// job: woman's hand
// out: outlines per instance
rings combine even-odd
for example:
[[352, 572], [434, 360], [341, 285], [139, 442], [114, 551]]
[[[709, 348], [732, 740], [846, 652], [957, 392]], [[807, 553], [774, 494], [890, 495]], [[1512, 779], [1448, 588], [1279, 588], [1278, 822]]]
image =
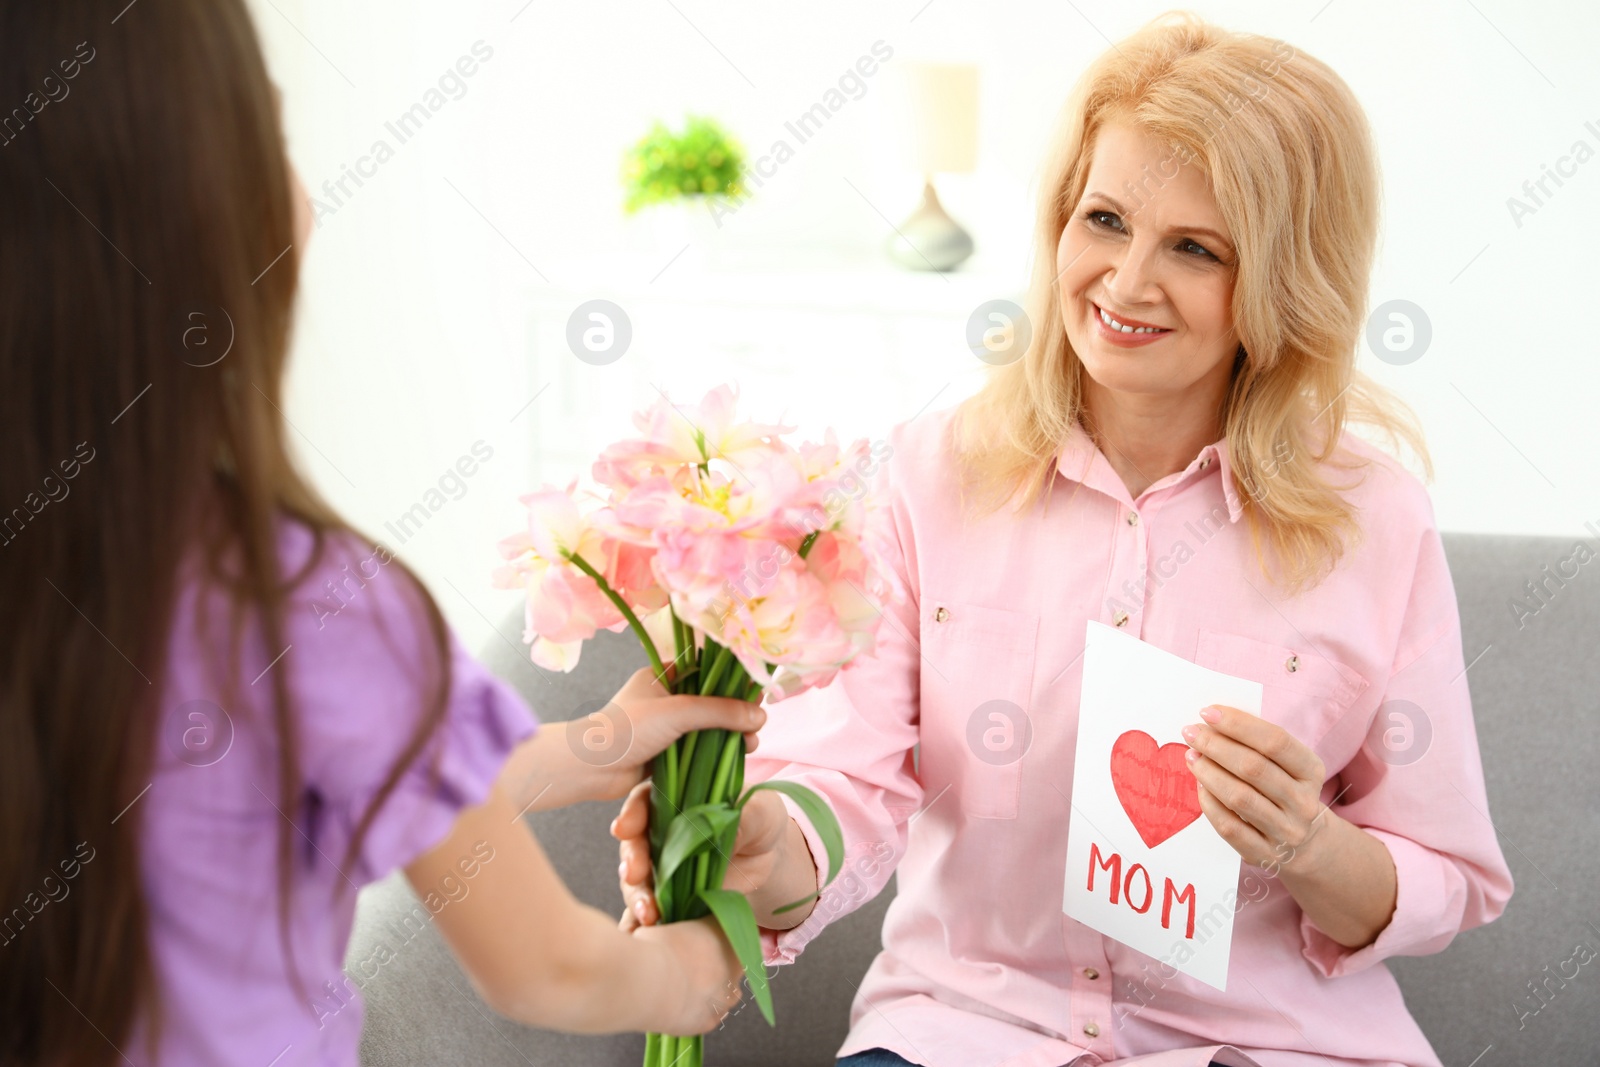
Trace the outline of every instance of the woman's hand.
[[[793, 821], [775, 791], [763, 790], [751, 795], [743, 810], [733, 852], [723, 885], [749, 896], [760, 894], [779, 865], [787, 831]], [[650, 782], [644, 781], [633, 789], [611, 826], [611, 834], [619, 840], [619, 881], [626, 908], [619, 925], [625, 932], [660, 922], [656, 906], [648, 834]], [[759, 920], [762, 909], [756, 908]]]
[[1193, 749], [1188, 755], [1202, 810], [1218, 832], [1245, 861], [1279, 877], [1310, 921], [1340, 945], [1356, 949], [1370, 944], [1389, 925], [1397, 899], [1397, 875], [1392, 857], [1384, 841], [1332, 811], [1319, 800], [1325, 777], [1325, 765], [1311, 749], [1277, 725], [1237, 709], [1213, 706], [1200, 712], [1209, 725], [1186, 726], [1183, 732]]
[[1295, 860], [1301, 868], [1315, 865], [1316, 854], [1309, 850], [1328, 812], [1319, 797], [1326, 778], [1323, 762], [1310, 748], [1275, 723], [1234, 708], [1208, 707], [1199, 714], [1209, 725], [1187, 725], [1182, 732], [1192, 749], [1186, 756], [1197, 784], [1201, 809], [1218, 833], [1247, 863], [1274, 871]]
[[681, 735], [696, 730], [716, 728], [745, 733], [747, 752], [756, 749], [756, 731], [765, 723], [766, 711], [758, 705], [734, 698], [670, 694], [665, 684], [656, 680], [652, 668], [640, 668], [604, 707], [572, 721], [543, 723], [534, 736], [515, 750], [500, 775], [500, 782], [523, 812], [550, 809], [588, 800], [612, 800], [625, 796], [644, 776], [646, 766]]

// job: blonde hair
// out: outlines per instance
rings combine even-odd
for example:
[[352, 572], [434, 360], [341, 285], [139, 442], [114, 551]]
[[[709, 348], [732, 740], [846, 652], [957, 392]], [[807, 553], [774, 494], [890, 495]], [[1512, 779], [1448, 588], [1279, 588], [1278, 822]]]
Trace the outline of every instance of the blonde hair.
[[[1402, 440], [1418, 456], [1427, 478], [1433, 473], [1417, 420], [1410, 409], [1355, 367], [1377, 237], [1380, 198], [1377, 166], [1366, 117], [1350, 89], [1328, 66], [1276, 39], [1221, 30], [1186, 12], [1167, 12], [1103, 54], [1078, 81], [1043, 173], [1033, 275], [1027, 302], [1033, 337], [1020, 361], [993, 368], [983, 388], [956, 411], [951, 443], [963, 470], [961, 497], [970, 511], [993, 512], [1009, 499], [1024, 511], [1054, 482], [1054, 460], [1083, 411], [1082, 364], [1066, 338], [1056, 287], [1056, 246], [1085, 187], [1095, 135], [1106, 123], [1121, 122], [1173, 146], [1178, 164], [1200, 165], [1238, 250], [1231, 314], [1242, 342], [1221, 414], [1238, 492], [1262, 572], [1291, 592], [1319, 581], [1361, 533], [1353, 508], [1316, 467], [1325, 461], [1347, 470], [1366, 464], [1339, 444], [1346, 423], [1363, 423], [1382, 431], [1392, 451]], [[1280, 569], [1274, 576], [1262, 540]]]

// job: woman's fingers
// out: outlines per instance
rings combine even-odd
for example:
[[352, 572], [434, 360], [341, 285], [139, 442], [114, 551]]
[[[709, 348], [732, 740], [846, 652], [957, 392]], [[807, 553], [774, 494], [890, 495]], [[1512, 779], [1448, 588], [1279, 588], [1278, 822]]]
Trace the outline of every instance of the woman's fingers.
[[1286, 810], [1292, 808], [1296, 795], [1297, 783], [1285, 769], [1255, 749], [1217, 730], [1201, 726], [1185, 727], [1184, 735], [1194, 751], [1207, 758], [1236, 778]]
[[1214, 729], [1253, 750], [1280, 767], [1292, 778], [1311, 782], [1320, 789], [1325, 777], [1325, 768], [1314, 751], [1282, 727], [1259, 716], [1225, 706], [1213, 706], [1202, 710], [1201, 719], [1206, 719], [1209, 712], [1215, 712]]
[[611, 823], [610, 831], [620, 841], [644, 835], [648, 828], [649, 794], [651, 784], [648, 779], [635, 785], [626, 796], [618, 814]]
[[1242, 818], [1203, 784], [1198, 785], [1198, 797], [1202, 810], [1218, 833], [1248, 864], [1263, 866], [1273, 851], [1272, 846], [1254, 826]]
[[619, 840], [619, 886], [625, 903], [625, 913], [618, 925], [625, 931], [656, 922], [652, 872], [647, 834], [650, 781], [640, 783], [629, 792], [620, 811], [611, 824], [610, 833]]

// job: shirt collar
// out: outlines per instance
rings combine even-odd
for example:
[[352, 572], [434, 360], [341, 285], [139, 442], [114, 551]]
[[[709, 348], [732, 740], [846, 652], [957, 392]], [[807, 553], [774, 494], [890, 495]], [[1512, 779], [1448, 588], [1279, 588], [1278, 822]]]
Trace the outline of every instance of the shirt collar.
[[[1127, 496], [1127, 490], [1121, 479], [1078, 422], [1058, 453], [1056, 468], [1064, 477], [1113, 496]], [[1175, 484], [1194, 476], [1208, 474], [1214, 464], [1217, 468], [1230, 522], [1237, 522], [1243, 514], [1243, 504], [1236, 490], [1232, 476], [1230, 450], [1225, 437], [1203, 447], [1183, 471], [1155, 483]]]

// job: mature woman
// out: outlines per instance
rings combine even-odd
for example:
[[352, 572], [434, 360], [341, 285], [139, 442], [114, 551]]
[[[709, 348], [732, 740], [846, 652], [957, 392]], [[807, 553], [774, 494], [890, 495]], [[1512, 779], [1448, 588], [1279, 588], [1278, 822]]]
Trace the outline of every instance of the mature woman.
[[[816, 889], [822, 843], [798, 808], [768, 792], [749, 807], [729, 883], [751, 894], [772, 964], [790, 962], [823, 927], [900, 878], [878, 955], [856, 995], [841, 1064], [1038, 1067], [1083, 1061], [1171, 1065], [1439, 1064], [1381, 960], [1440, 951], [1456, 933], [1499, 916], [1513, 887], [1488, 816], [1452, 587], [1426, 490], [1397, 462], [1345, 429], [1359, 420], [1426, 455], [1406, 414], [1354, 368], [1378, 226], [1378, 182], [1367, 123], [1349, 88], [1325, 65], [1283, 43], [1181, 19], [1156, 21], [1097, 60], [1078, 86], [1044, 180], [1030, 308], [1032, 343], [967, 403], [895, 426], [881, 482], [909, 596], [883, 619], [877, 655], [820, 689], [776, 705], [748, 779], [793, 778], [820, 791], [840, 818], [847, 849], [843, 874], [810, 910], [772, 911]], [[1203, 815], [1243, 861], [1227, 992], [1221, 992], [1062, 914], [1064, 860], [1087, 620], [1099, 620], [1168, 652], [1264, 684], [1262, 715], [1194, 707], [1190, 764]], [[653, 921], [639, 790], [617, 821], [633, 923]], [[974, 716], [997, 699], [1022, 710], [1014, 753], [969, 744]], [[1396, 708], [1413, 720], [1417, 748], [1396, 752], [1382, 736]]]

